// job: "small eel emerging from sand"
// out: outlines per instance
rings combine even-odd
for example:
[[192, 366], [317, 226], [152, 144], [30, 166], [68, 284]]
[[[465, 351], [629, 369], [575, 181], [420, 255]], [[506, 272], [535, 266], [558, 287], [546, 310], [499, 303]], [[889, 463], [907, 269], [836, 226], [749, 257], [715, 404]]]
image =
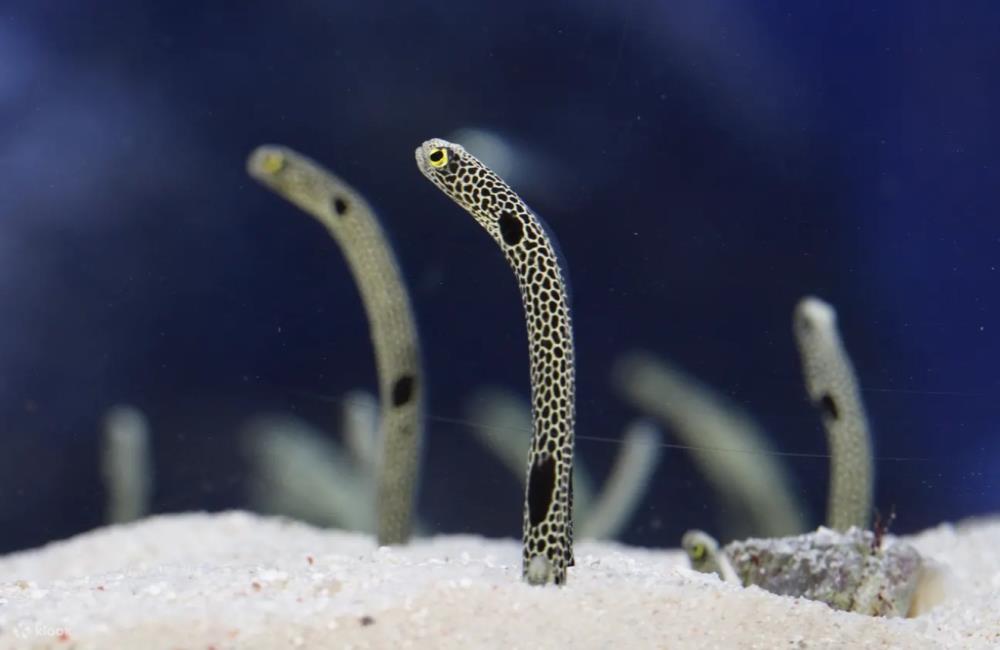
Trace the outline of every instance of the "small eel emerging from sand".
[[852, 526], [865, 529], [869, 526], [873, 497], [874, 474], [872, 444], [867, 420], [854, 371], [837, 329], [835, 311], [830, 305], [815, 297], [806, 297], [799, 302], [794, 312], [794, 330], [802, 361], [803, 372], [809, 397], [820, 411], [827, 431], [831, 460], [827, 518], [827, 527], [844, 532]]
[[565, 584], [567, 567], [573, 565], [572, 482], [575, 406], [574, 352], [568, 293], [555, 245], [543, 223], [505, 182], [461, 146], [439, 139], [431, 139], [415, 150], [419, 170], [440, 189], [472, 215], [499, 245], [518, 281], [526, 317], [529, 345], [533, 430], [529, 455], [523, 533], [523, 578], [530, 584]]
[[327, 229], [342, 251], [359, 291], [368, 319], [376, 360], [380, 393], [382, 438], [376, 489], [377, 531], [378, 544], [404, 544], [410, 536], [414, 498], [418, 478], [423, 432], [423, 377], [418, 337], [410, 302], [397, 262], [374, 211], [362, 197], [345, 183], [313, 161], [287, 148], [275, 146], [260, 146], [249, 156], [247, 167], [251, 176], [315, 218]]
[[716, 540], [701, 530], [690, 530], [683, 535], [681, 544], [691, 563], [693, 569], [705, 573], [715, 573], [724, 581], [739, 585], [740, 581], [729, 559], [720, 549]]

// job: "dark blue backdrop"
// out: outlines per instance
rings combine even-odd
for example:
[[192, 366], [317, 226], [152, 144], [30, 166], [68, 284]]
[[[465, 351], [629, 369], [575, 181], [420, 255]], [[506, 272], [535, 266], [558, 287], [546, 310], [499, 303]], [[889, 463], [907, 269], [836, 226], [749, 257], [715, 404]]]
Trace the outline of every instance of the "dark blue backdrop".
[[[147, 410], [156, 433], [157, 511], [243, 506], [246, 471], [235, 442], [241, 421], [262, 410], [294, 410], [325, 426], [336, 420], [323, 396], [374, 383], [373, 363], [360, 304], [337, 250], [319, 226], [247, 179], [242, 161], [259, 142], [286, 143], [330, 165], [377, 204], [407, 272], [424, 336], [432, 414], [460, 417], [470, 386], [498, 383], [527, 393], [525, 338], [515, 284], [493, 242], [416, 172], [412, 151], [422, 140], [471, 125], [500, 130], [548, 162], [525, 184], [525, 194], [558, 234], [573, 278], [579, 371], [579, 434], [616, 437], [632, 413], [611, 391], [608, 371], [619, 353], [640, 346], [669, 357], [754, 411], [784, 451], [823, 452], [821, 425], [805, 400], [789, 325], [796, 299], [813, 292], [834, 303], [864, 387], [881, 454], [911, 459], [879, 462], [878, 505], [896, 507], [901, 532], [999, 508], [1000, 317], [1000, 128], [1000, 11], [995, 2], [754, 3], [733, 0], [489, 3], [398, 2], [78, 3], [35, 0], [0, 4], [0, 551], [36, 544], [100, 524], [103, 498], [97, 467], [99, 417], [110, 404], [127, 400]], [[438, 530], [518, 535], [521, 491], [459, 425], [432, 422], [420, 511]], [[710, 525], [714, 503], [683, 451], [671, 451], [627, 537], [628, 542], [673, 546], [685, 528]], [[792, 462], [817, 519], [825, 499], [825, 461]], [[608, 466], [617, 446], [582, 440], [578, 450], [599, 473]]]

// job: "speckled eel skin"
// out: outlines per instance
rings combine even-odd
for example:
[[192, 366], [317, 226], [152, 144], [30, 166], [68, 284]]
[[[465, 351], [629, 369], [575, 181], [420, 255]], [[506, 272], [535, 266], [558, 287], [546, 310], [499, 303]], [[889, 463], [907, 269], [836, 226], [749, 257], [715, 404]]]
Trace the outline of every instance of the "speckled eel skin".
[[533, 430], [529, 455], [523, 531], [523, 577], [530, 584], [565, 584], [567, 567], [573, 565], [572, 476], [575, 409], [574, 353], [568, 291], [556, 248], [544, 224], [503, 180], [460, 146], [443, 140], [431, 139], [416, 150], [416, 161], [421, 172], [447, 195], [471, 214], [499, 245], [518, 281], [526, 318], [529, 343]]
[[864, 529], [869, 526], [874, 492], [874, 465], [870, 430], [854, 370], [840, 337], [836, 323], [836, 313], [832, 306], [814, 297], [805, 297], [795, 307], [793, 327], [802, 360], [803, 373], [809, 397], [819, 410], [826, 428], [831, 458], [831, 471], [828, 501], [827, 527], [844, 532], [852, 526]]

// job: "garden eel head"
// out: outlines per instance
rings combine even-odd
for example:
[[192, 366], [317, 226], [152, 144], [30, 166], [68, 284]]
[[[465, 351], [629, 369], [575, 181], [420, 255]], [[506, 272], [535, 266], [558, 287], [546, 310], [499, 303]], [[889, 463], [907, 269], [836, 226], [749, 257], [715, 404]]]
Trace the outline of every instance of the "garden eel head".
[[470, 156], [462, 146], [442, 139], [435, 138], [425, 141], [415, 152], [416, 161], [419, 169], [434, 182], [436, 178], [448, 178], [457, 175], [457, 166], [463, 158]]
[[682, 547], [689, 559], [694, 570], [709, 573], [719, 573], [718, 557], [719, 549], [717, 541], [702, 530], [689, 530], [682, 536]]
[[[816, 348], [829, 346], [830, 335], [836, 331], [836, 312], [831, 305], [815, 297], [807, 296], [799, 301], [794, 310], [793, 325], [797, 342], [800, 348]], [[835, 421], [839, 418], [840, 406], [831, 394], [825, 382], [817, 382], [812, 372], [806, 371], [806, 388], [811, 400], [817, 405], [825, 419]]]
[[294, 197], [294, 202], [299, 203], [303, 209], [324, 211], [328, 207], [320, 204], [327, 193], [320, 190], [324, 187], [321, 179], [316, 177], [314, 164], [303, 164], [303, 157], [287, 148], [273, 145], [263, 145], [256, 148], [249, 156], [247, 162], [247, 171], [251, 177], [283, 196]]
[[466, 209], [477, 210], [467, 186], [487, 169], [461, 146], [441, 139], [430, 139], [415, 150], [416, 163], [421, 172], [440, 189]]

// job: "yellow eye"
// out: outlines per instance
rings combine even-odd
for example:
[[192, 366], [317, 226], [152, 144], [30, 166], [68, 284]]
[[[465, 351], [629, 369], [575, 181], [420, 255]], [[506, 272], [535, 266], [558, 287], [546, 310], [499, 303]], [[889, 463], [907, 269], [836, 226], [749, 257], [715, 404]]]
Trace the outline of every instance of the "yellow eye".
[[428, 155], [428, 159], [432, 167], [439, 168], [443, 167], [448, 164], [448, 153], [446, 149], [441, 147], [434, 147]]
[[701, 560], [705, 556], [706, 552], [706, 548], [704, 544], [694, 544], [691, 550], [691, 557], [695, 560]]
[[265, 154], [261, 161], [261, 169], [266, 173], [270, 175], [278, 173], [285, 166], [285, 157], [283, 154], [276, 152], [270, 152]]

